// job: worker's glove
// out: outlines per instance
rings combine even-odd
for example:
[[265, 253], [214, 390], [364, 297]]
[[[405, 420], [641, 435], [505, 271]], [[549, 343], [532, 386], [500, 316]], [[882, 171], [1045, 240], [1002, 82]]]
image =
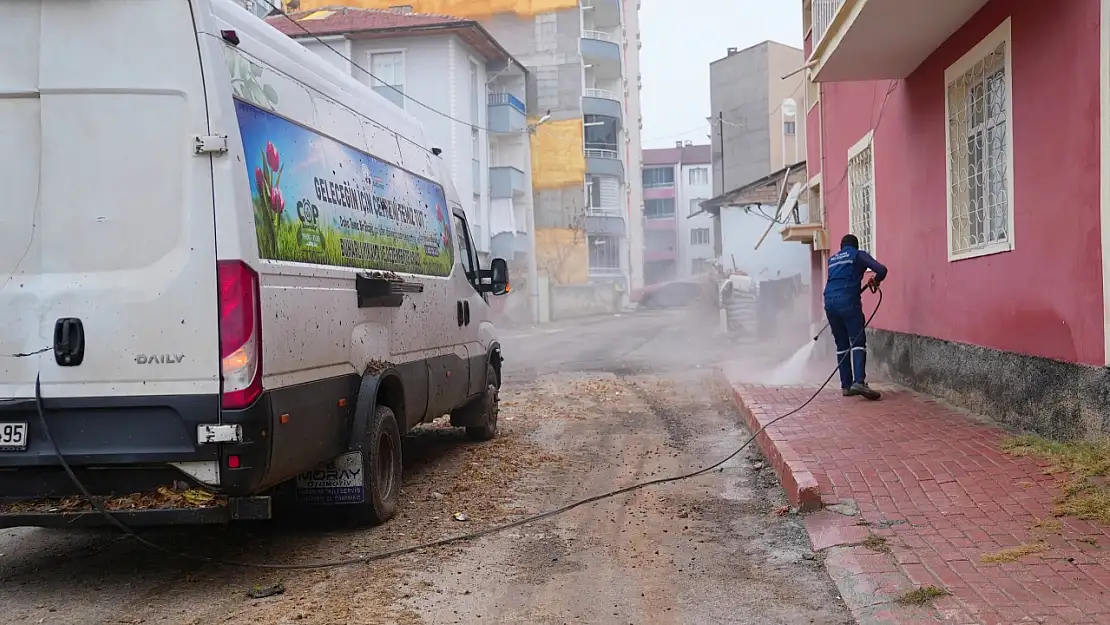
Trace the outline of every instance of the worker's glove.
[[873, 277], [868, 280], [865, 286], [865, 290], [870, 290], [873, 294], [878, 290], [880, 283], [877, 279]]

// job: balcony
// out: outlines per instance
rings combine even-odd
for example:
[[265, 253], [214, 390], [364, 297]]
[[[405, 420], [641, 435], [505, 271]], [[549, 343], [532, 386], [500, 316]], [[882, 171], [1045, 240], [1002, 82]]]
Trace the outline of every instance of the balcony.
[[593, 30], [583, 30], [580, 45], [584, 62], [591, 65], [596, 77], [603, 80], [615, 80], [621, 78], [621, 56], [620, 37], [605, 31]]
[[609, 90], [588, 88], [584, 90], [582, 101], [582, 110], [584, 115], [599, 115], [619, 119], [623, 119], [623, 107], [621, 103], [614, 93]]
[[523, 131], [527, 125], [525, 104], [520, 100], [509, 93], [489, 93], [488, 98], [488, 126], [490, 130], [502, 133], [511, 133]]
[[613, 235], [623, 237], [628, 233], [625, 222], [620, 208], [608, 208], [586, 207], [585, 231], [589, 234]]
[[524, 172], [514, 167], [508, 166], [490, 167], [489, 172], [490, 194], [491, 199], [520, 199], [526, 195], [526, 182]]
[[986, 4], [988, 0], [819, 0], [810, 0], [809, 7], [813, 29], [813, 65], [814, 81], [821, 82], [858, 81], [906, 78], [931, 54]]
[[586, 174], [591, 175], [612, 176], [624, 183], [624, 167], [616, 144], [608, 144], [604, 143], [598, 144], [586, 142], [585, 146], [586, 168]]

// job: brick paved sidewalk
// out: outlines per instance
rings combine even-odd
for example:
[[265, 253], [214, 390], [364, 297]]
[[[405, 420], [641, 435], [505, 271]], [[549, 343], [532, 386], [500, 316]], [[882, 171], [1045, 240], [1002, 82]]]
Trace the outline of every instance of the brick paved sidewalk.
[[[852, 611], [862, 623], [925, 623], [946, 622], [976, 624], [1058, 623], [1110, 624], [1110, 528], [1069, 518], [1053, 519], [1053, 499], [1060, 493], [1056, 476], [1044, 475], [1045, 464], [1031, 458], [1016, 458], [999, 451], [998, 443], [1007, 435], [995, 426], [905, 390], [887, 390], [881, 402], [842, 397], [838, 390], [824, 391], [807, 408], [771, 427], [758, 441], [794, 503], [808, 509], [828, 508], [805, 517], [815, 550], [824, 552], [826, 565]], [[753, 430], [802, 404], [816, 388], [750, 386], [732, 383], [741, 412]], [[908, 590], [930, 584], [951, 592], [922, 608], [906, 608], [892, 600]], [[988, 564], [982, 556], [1025, 545], [1047, 545], [1047, 549], [1005, 564]]]

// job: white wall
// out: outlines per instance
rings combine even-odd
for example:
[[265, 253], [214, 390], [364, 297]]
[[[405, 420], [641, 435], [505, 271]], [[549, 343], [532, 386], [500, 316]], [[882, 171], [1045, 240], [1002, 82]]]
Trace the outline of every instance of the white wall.
[[626, 41], [623, 69], [626, 88], [624, 127], [629, 140], [625, 165], [626, 190], [625, 215], [628, 224], [627, 255], [631, 289], [638, 290], [644, 286], [643, 269], [644, 265], [643, 194], [641, 173], [642, 169], [642, 132], [640, 128], [641, 104], [641, 93], [638, 83], [638, 75], [640, 71], [640, 53], [637, 41], [640, 36], [639, 13], [640, 1], [626, 0], [621, 3], [624, 10], [624, 25]]
[[[487, 98], [485, 60], [455, 36], [436, 35], [424, 37], [401, 37], [382, 40], [361, 40], [353, 42], [350, 58], [365, 68], [370, 69], [370, 54], [381, 52], [404, 52], [405, 94], [462, 122], [471, 121], [471, 100], [469, 92], [470, 59], [477, 61], [479, 90], [478, 125], [484, 127], [487, 122]], [[488, 138], [484, 130], [479, 130], [480, 182], [477, 186], [473, 183], [472, 164], [471, 129], [468, 123], [457, 123], [406, 98], [404, 109], [423, 123], [431, 147], [440, 147], [459, 196], [460, 202], [471, 224], [479, 252], [489, 252], [490, 246], [488, 179]], [[354, 69], [353, 76], [370, 86], [373, 82], [366, 73]], [[473, 198], [477, 191], [482, 200], [474, 207]]]
[[[703, 213], [691, 219], [690, 201], [696, 199], [704, 200], [712, 198], [712, 168], [710, 163], [683, 165], [678, 172], [679, 177], [676, 195], [676, 211], [679, 223], [678, 244], [678, 258], [677, 277], [683, 278], [692, 276], [692, 263], [694, 258], [714, 259], [712, 240], [713, 219], [709, 214]], [[690, 231], [699, 228], [710, 229], [710, 238], [708, 244], [691, 246]], [[690, 185], [690, 170], [699, 168], [707, 170], [706, 184]]]
[[[319, 56], [324, 60], [341, 71], [349, 73], [361, 81], [365, 82], [366, 74], [352, 67], [350, 63], [342, 57], [351, 58], [351, 41], [345, 37], [321, 37], [320, 40], [304, 39], [297, 40], [305, 47]], [[356, 59], [352, 59], [364, 67], [369, 68]]]
[[[810, 247], [793, 242], [783, 242], [779, 232], [781, 226], [775, 225], [758, 249], [754, 249], [757, 242], [766, 230], [770, 222], [756, 212], [749, 212], [739, 207], [726, 207], [721, 209], [722, 247], [722, 263], [727, 270], [731, 270], [734, 256], [737, 267], [757, 279], [771, 279], [800, 273], [804, 283], [810, 284]], [[774, 215], [775, 206], [763, 206], [763, 213]], [[804, 222], [809, 208], [803, 205], [800, 210]]]

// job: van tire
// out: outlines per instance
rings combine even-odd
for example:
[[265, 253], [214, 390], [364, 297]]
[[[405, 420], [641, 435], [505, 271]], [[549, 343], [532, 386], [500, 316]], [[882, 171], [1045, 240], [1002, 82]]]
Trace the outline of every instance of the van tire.
[[350, 520], [357, 525], [379, 525], [393, 518], [399, 500], [402, 476], [402, 452], [400, 432], [393, 410], [387, 406], [377, 405], [367, 426], [367, 436], [356, 445], [362, 454], [364, 485], [364, 502], [350, 507]]
[[491, 440], [497, 436], [498, 430], [499, 398], [499, 381], [497, 372], [492, 363], [487, 363], [486, 380], [486, 389], [478, 399], [471, 404], [467, 409], [480, 411], [479, 422], [484, 425], [466, 427], [466, 434], [471, 440], [484, 441]]

